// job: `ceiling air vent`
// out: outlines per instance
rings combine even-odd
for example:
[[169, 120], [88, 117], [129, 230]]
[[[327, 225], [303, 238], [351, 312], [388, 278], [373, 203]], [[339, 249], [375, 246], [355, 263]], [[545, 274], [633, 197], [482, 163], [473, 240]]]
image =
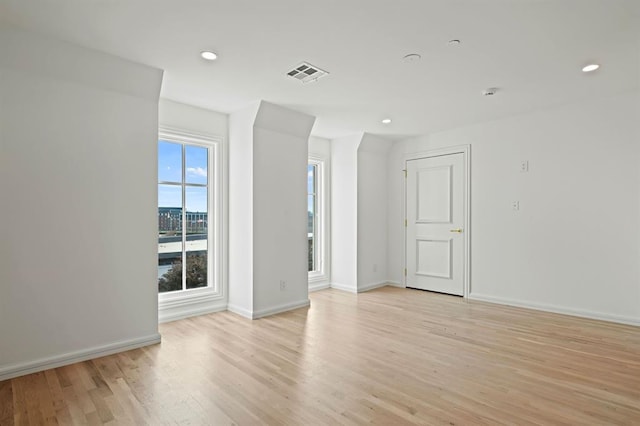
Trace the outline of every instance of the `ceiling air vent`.
[[287, 73], [290, 77], [294, 78], [303, 82], [304, 83], [308, 83], [316, 80], [328, 74], [329, 73], [315, 66], [305, 62], [303, 62], [288, 72]]

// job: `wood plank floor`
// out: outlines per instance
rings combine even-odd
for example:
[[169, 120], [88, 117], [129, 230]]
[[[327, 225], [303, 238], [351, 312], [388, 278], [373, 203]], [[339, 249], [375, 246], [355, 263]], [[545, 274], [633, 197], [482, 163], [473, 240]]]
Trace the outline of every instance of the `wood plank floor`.
[[81, 424], [220, 425], [289, 424], [304, 425], [373, 423], [387, 425], [416, 424], [470, 425], [475, 424], [564, 424], [571, 425], [640, 424], [640, 328], [469, 301], [462, 298], [388, 287], [357, 295], [331, 289], [311, 294], [312, 307], [253, 321], [226, 312], [207, 315], [161, 325], [162, 344], [0, 382], [0, 425]]

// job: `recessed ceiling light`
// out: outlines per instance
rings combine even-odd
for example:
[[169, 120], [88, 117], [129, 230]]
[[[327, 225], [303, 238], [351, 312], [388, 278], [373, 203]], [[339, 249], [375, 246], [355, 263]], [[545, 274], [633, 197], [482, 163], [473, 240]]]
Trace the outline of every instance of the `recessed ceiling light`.
[[217, 54], [211, 51], [202, 51], [201, 54], [200, 54], [203, 59], [211, 61], [216, 60], [218, 56], [217, 55]]
[[600, 68], [600, 65], [596, 64], [589, 64], [582, 68], [582, 71], [586, 73], [595, 71]]
[[380, 121], [384, 124], [389, 124], [393, 121], [389, 118], [386, 118]]

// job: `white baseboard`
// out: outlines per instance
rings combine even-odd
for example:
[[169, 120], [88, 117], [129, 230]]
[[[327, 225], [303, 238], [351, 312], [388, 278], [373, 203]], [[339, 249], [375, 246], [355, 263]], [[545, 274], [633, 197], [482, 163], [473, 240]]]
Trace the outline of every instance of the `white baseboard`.
[[227, 310], [231, 312], [239, 315], [249, 319], [253, 319], [252, 312], [239, 306], [232, 304], [228, 304], [227, 306]]
[[338, 283], [331, 283], [331, 288], [335, 289], [352, 293], [357, 293], [357, 288], [355, 287], [345, 285]]
[[32, 361], [0, 366], [0, 381], [41, 371], [109, 355], [116, 353], [151, 345], [162, 342], [159, 332], [151, 335], [138, 338], [115, 342], [81, 350], [38, 359]]
[[292, 310], [310, 306], [310, 299], [305, 300], [296, 302], [293, 302], [264, 309], [255, 311], [253, 313], [252, 318], [256, 319]]
[[306, 298], [306, 300], [295, 302], [279, 305], [273, 307], [260, 310], [252, 311], [254, 312], [248, 310], [232, 304], [228, 304], [227, 308], [229, 311], [242, 316], [248, 319], [257, 319], [268, 316], [296, 309], [310, 306], [310, 300]]
[[471, 293], [467, 299], [512, 306], [519, 307], [560, 314], [605, 321], [637, 326], [640, 326], [640, 318], [635, 318], [584, 310], [562, 307], [551, 305], [498, 297], [484, 295], [475, 293]]
[[387, 281], [388, 285], [391, 286], [401, 288], [406, 288], [406, 287], [403, 283], [395, 281]]
[[331, 284], [329, 283], [321, 283], [315, 284], [311, 283], [313, 284], [309, 284], [309, 292], [313, 292], [331, 288]]
[[388, 285], [388, 281], [383, 281], [376, 283], [370, 283], [356, 288], [337, 283], [331, 283], [331, 288], [352, 293], [362, 293], [368, 291]]
[[358, 287], [357, 293], [361, 293], [366, 292], [374, 289], [386, 286], [388, 283], [387, 281], [384, 281], [376, 283], [371, 283]]

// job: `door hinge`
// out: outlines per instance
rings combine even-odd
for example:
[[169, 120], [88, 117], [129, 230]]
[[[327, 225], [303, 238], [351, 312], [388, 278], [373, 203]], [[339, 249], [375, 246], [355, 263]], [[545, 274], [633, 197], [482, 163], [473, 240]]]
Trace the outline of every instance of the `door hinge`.
[[407, 227], [408, 223], [406, 218], [404, 221], [404, 226]]
[[404, 177], [407, 178], [407, 170], [405, 169], [403, 170], [404, 174]]
[[404, 268], [404, 275], [406, 278], [407, 274], [407, 268]]

